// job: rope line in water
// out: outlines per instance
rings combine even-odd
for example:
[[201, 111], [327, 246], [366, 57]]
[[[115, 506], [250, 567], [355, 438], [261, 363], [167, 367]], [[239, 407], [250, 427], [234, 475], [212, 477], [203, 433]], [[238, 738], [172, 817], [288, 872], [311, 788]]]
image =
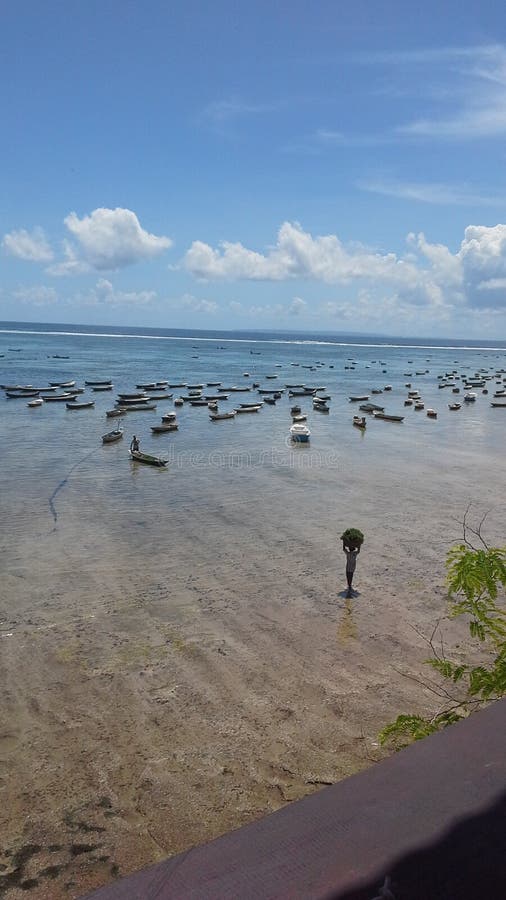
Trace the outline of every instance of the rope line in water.
[[96, 452], [96, 449], [90, 451], [70, 468], [65, 477], [56, 487], [48, 499], [49, 508], [55, 523], [57, 522], [58, 516], [54, 502], [56, 496], [59, 492], [67, 483], [69, 478], [76, 468], [80, 465]]

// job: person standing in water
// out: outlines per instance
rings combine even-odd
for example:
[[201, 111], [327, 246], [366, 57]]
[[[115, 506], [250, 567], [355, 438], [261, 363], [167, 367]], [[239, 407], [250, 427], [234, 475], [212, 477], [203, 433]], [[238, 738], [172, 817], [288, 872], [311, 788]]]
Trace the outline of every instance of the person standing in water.
[[346, 555], [346, 575], [348, 587], [346, 598], [350, 598], [353, 596], [352, 587], [353, 576], [356, 568], [356, 559], [360, 551], [360, 547], [352, 548], [346, 547], [343, 543], [343, 550]]
[[140, 445], [139, 439], [138, 439], [136, 435], [134, 435], [131, 442], [130, 447], [130, 451], [139, 451]]

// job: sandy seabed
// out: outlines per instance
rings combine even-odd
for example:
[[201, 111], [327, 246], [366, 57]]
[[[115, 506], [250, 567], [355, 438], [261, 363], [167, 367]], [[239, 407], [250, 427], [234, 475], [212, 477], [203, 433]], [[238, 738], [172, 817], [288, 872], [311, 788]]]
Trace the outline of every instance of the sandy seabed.
[[[139, 475], [139, 504], [117, 496], [114, 503], [86, 478], [66, 483], [55, 500], [58, 521], [52, 522], [43, 489], [32, 504], [25, 495], [5, 523], [0, 628], [2, 718], [0, 736], [1, 835], [0, 890], [8, 898], [75, 898], [114, 878], [240, 826], [369, 765], [383, 756], [376, 739], [379, 729], [400, 711], [434, 711], [434, 696], [406, 674], [419, 675], [427, 652], [422, 636], [445, 611], [444, 558], [449, 545], [462, 534], [459, 523], [470, 500], [478, 516], [488, 508], [487, 537], [494, 544], [506, 535], [506, 505], [498, 494], [499, 453], [489, 459], [458, 448], [449, 460], [429, 450], [394, 461], [347, 460], [334, 468], [217, 466], [175, 473], [144, 469]], [[345, 600], [344, 558], [337, 539], [341, 527], [360, 526], [367, 538], [357, 566], [355, 598]], [[143, 485], [172, 478], [165, 501], [147, 512], [141, 501]], [[456, 623], [444, 627], [449, 640], [465, 641], [463, 629]]]

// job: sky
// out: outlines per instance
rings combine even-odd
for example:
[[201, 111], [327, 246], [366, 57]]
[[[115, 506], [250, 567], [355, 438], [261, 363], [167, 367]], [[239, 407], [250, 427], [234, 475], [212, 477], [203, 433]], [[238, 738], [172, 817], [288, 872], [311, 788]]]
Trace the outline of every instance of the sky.
[[216, 329], [274, 329], [496, 339], [506, 339], [506, 9], [494, 0], [414, 3], [380, 0], [213, 1], [179, 0], [1, 0], [0, 15], [0, 320]]

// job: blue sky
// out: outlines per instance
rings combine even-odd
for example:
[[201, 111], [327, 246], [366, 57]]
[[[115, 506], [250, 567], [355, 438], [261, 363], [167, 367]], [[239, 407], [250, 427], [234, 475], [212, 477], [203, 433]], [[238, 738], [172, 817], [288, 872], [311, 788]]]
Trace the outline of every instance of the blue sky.
[[0, 9], [0, 85], [2, 120], [0, 159], [0, 319], [29, 321], [215, 328], [275, 328], [488, 338], [504, 337], [506, 330], [506, 16], [498, 3], [429, 2], [422, 6], [397, 2], [204, 2], [5, 0]]

